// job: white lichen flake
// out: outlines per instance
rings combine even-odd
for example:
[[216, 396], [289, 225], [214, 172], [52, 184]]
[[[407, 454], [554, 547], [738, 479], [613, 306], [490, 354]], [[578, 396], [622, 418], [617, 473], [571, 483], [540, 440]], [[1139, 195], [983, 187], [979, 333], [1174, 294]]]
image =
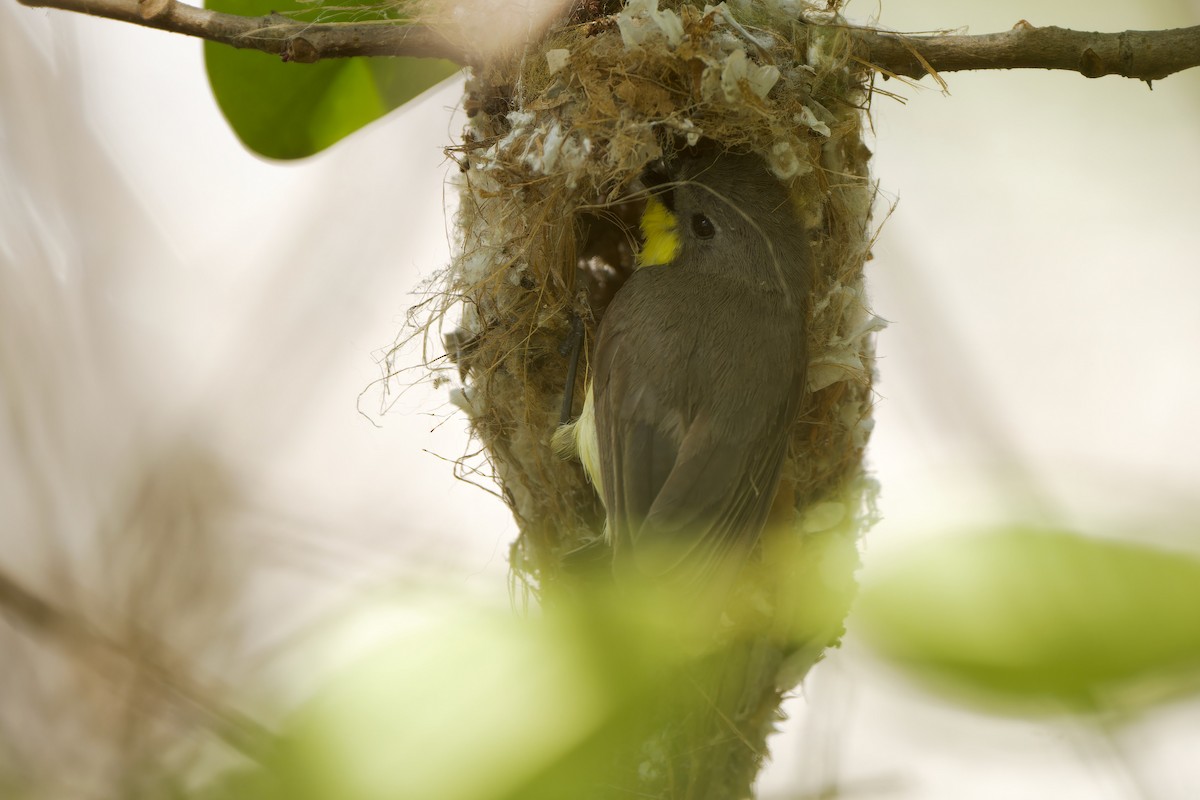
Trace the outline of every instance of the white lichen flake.
[[793, 143], [786, 140], [775, 143], [772, 147], [768, 161], [773, 173], [781, 180], [790, 180], [811, 170], [812, 166], [801, 159]]
[[678, 14], [672, 10], [659, 10], [657, 0], [631, 0], [617, 16], [617, 25], [626, 48], [635, 48], [641, 46], [652, 38], [661, 35], [665, 37], [668, 44], [673, 47], [678, 46], [683, 38], [683, 24]]
[[743, 87], [749, 88], [758, 98], [764, 99], [780, 78], [780, 70], [773, 65], [758, 65], [751, 62], [743, 49], [739, 48], [729, 54], [720, 70], [720, 85], [725, 101], [731, 104], [740, 102], [743, 98]]
[[831, 136], [831, 131], [828, 125], [817, 117], [810, 107], [804, 105], [799, 114], [793, 116], [793, 120], [798, 124], [802, 125], [819, 134], [825, 137]]
[[570, 58], [570, 51], [562, 48], [547, 50], [545, 57], [550, 74], [555, 74], [561, 71], [567, 64]]

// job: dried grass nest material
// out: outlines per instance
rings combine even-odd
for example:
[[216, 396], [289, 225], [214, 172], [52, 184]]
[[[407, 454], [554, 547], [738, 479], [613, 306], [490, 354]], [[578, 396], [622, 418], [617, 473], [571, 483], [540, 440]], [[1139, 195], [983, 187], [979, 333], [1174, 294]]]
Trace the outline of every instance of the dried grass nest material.
[[521, 529], [511, 557], [515, 572], [545, 592], [562, 577], [564, 555], [601, 536], [604, 511], [578, 464], [559, 460], [549, 444], [560, 417], [568, 365], [564, 352], [573, 314], [584, 322], [586, 346], [573, 397], [577, 413], [586, 382], [586, 354], [606, 302], [632, 265], [640, 203], [637, 180], [646, 165], [672, 147], [707, 139], [763, 155], [779, 178], [789, 186], [812, 241], [818, 276], [810, 314], [810, 398], [791, 439], [784, 480], [794, 489], [797, 530], [813, 542], [824, 536], [855, 543], [870, 493], [860, 461], [870, 428], [871, 335], [881, 324], [865, 308], [861, 268], [869, 253], [872, 198], [862, 131], [868, 97], [867, 71], [851, 58], [834, 14], [793, 2], [711, 7], [633, 0], [619, 14], [556, 31], [539, 43], [475, 71], [467, 81], [465, 102], [470, 121], [462, 144], [450, 150], [462, 168], [455, 258], [444, 275], [437, 321], [461, 313], [460, 329], [446, 339], [463, 387], [456, 393]]

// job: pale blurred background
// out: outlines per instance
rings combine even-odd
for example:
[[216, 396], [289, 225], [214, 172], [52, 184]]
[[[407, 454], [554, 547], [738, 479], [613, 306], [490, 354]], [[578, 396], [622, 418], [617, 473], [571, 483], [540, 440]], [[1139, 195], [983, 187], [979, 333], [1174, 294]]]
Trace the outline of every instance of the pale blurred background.
[[[470, 450], [462, 415], [415, 370], [382, 394], [380, 361], [429, 277], [447, 261], [450, 168], [441, 151], [463, 126], [454, 82], [303, 163], [268, 163], [245, 152], [220, 117], [206, 84], [199, 43], [180, 36], [1, 3], [0, 14], [0, 568], [103, 632], [152, 629], [231, 705], [269, 720], [296, 703], [320, 676], [309, 642], [314, 624], [353, 598], [404, 589], [431, 589], [508, 602], [507, 549], [517, 529], [499, 499], [454, 477], [452, 461]], [[1155, 84], [1045, 72], [948, 74], [949, 96], [931, 82], [879, 84], [906, 102], [876, 96], [873, 107], [880, 221], [896, 202], [868, 268], [875, 312], [893, 323], [878, 339], [880, 381], [870, 464], [882, 487], [880, 523], [865, 540], [867, 570], [918, 537], [1023, 519], [1200, 552], [1200, 419], [1195, 412], [1200, 376], [1200, 71]], [[926, 696], [872, 661], [851, 627], [847, 644], [809, 676], [762, 784], [764, 797], [1004, 798], [1195, 798], [1200, 792], [1200, 703], [1176, 705], [1148, 715], [1111, 742], [1067, 726], [975, 715]], [[121, 760], [104, 749], [122, 702], [74, 673], [54, 631], [40, 638], [0, 620], [0, 765], [49, 778], [64, 761], [78, 766], [77, 788], [104, 782]], [[1089, 30], [1155, 29], [1200, 24], [1200, 2], [946, 2], [851, 3], [850, 16], [898, 30], [1004, 31], [1019, 20]]]

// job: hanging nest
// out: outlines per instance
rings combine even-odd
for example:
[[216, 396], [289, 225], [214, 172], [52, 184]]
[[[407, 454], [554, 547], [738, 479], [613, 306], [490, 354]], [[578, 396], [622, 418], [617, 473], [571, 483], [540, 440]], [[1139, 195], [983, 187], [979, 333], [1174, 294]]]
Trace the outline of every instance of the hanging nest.
[[869, 522], [873, 491], [861, 459], [871, 428], [872, 333], [882, 326], [866, 309], [861, 268], [869, 255], [873, 193], [862, 136], [870, 72], [853, 58], [836, 13], [791, 1], [700, 8], [686, 3], [633, 0], [621, 12], [559, 27], [535, 44], [476, 69], [467, 81], [465, 103], [470, 122], [461, 144], [449, 150], [461, 167], [456, 256], [445, 274], [435, 321], [456, 317], [459, 328], [445, 339], [462, 387], [454, 393], [478, 437], [521, 530], [510, 555], [514, 573], [546, 598], [569, 579], [567, 557], [602, 538], [605, 511], [579, 465], [556, 456], [550, 440], [561, 420], [573, 327], [584, 330], [583, 364], [569, 393], [578, 414], [586, 385], [587, 357], [606, 304], [632, 269], [645, 193], [637, 181], [648, 163], [704, 139], [728, 148], [760, 153], [791, 192], [811, 237], [817, 280], [809, 308], [810, 396], [792, 435], [783, 480], [790, 489], [794, 513], [788, 536], [765, 547], [806, 547], [813, 553], [803, 570], [810, 594], [824, 584], [843, 611], [849, 603], [859, 535]]
[[[646, 192], [639, 180], [648, 164], [698, 142], [761, 155], [790, 193], [809, 238], [816, 275], [807, 308], [809, 394], [792, 431], [777, 501], [758, 547], [692, 662], [635, 707], [599, 762], [600, 771], [579, 798], [635, 796], [719, 800], [749, 796], [784, 694], [838, 638], [855, 589], [859, 537], [873, 520], [874, 487], [861, 463], [871, 428], [874, 334], [883, 324], [867, 310], [862, 277], [873, 235], [870, 218], [874, 196], [862, 134], [870, 95], [870, 69], [854, 56], [837, 10], [781, 0], [702, 7], [675, 1], [631, 0], [619, 12], [600, 0], [585, 0], [571, 20], [540, 39], [475, 69], [467, 81], [465, 105], [470, 121], [461, 144], [449, 150], [460, 165], [456, 255], [443, 275], [427, 331], [451, 320], [459, 327], [444, 340], [461, 386], [454, 391], [521, 531], [510, 552], [513, 574], [550, 605], [581, 596], [578, 556], [603, 545], [604, 509], [579, 464], [559, 458], [550, 441], [564, 417], [579, 414], [588, 377], [587, 359], [607, 303], [633, 268]], [[568, 385], [571, 343], [582, 333], [583, 366]], [[674, 618], [683, 630], [687, 608]]]

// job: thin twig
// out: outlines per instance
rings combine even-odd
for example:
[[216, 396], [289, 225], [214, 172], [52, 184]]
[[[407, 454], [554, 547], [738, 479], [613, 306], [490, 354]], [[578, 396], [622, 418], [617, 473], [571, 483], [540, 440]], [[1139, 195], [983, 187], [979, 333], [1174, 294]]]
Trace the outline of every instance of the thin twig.
[[6, 616], [35, 633], [84, 644], [118, 656], [134, 664], [163, 687], [176, 702], [191, 709], [194, 714], [204, 719], [210, 730], [234, 749], [259, 762], [268, 757], [273, 749], [276, 736], [266, 727], [242, 713], [217, 700], [192, 679], [178, 670], [166, 667], [167, 663], [179, 663], [178, 659], [165, 659], [163, 653], [147, 654], [144, 649], [134, 652], [96, 630], [82, 620], [56, 607], [22, 586], [0, 571], [0, 617]]
[[446, 58], [461, 63], [468, 63], [468, 52], [440, 31], [427, 25], [380, 22], [344, 24], [323, 24], [300, 21], [280, 14], [250, 17], [212, 11], [172, 0], [18, 0], [27, 6], [54, 8], [122, 21], [196, 37], [242, 49], [252, 49], [280, 56], [283, 60], [310, 63], [325, 59], [358, 56], [408, 56]]
[[[1113, 74], [1150, 82], [1200, 65], [1200, 26], [1171, 30], [1110, 33], [1081, 32], [1055, 27], [1036, 27], [1022, 20], [1011, 30], [994, 34], [914, 36], [857, 27], [845, 29], [856, 45], [857, 58], [885, 74], [914, 78], [942, 72], [1001, 69], [1045, 69], [1073, 71], [1092, 78]], [[324, 59], [358, 56], [412, 56], [445, 58], [463, 64], [471, 62], [473, 51], [443, 30], [428, 25], [387, 22], [332, 24], [308, 23], [277, 14], [258, 17], [246, 17], [198, 8], [175, 0], [19, 0], [27, 6], [49, 7], [113, 19], [193, 36], [239, 48], [254, 49], [281, 56], [285, 60], [309, 63]]]
[[1200, 65], [1200, 26], [1158, 31], [1128, 31], [1117, 33], [1082, 32], [1056, 27], [1035, 27], [1022, 20], [1011, 30], [994, 34], [913, 36], [852, 27], [850, 34], [860, 46], [859, 57], [865, 62], [889, 73], [910, 78], [951, 71], [1006, 69], [1044, 69], [1074, 71], [1088, 78], [1115, 75], [1151, 82]]

